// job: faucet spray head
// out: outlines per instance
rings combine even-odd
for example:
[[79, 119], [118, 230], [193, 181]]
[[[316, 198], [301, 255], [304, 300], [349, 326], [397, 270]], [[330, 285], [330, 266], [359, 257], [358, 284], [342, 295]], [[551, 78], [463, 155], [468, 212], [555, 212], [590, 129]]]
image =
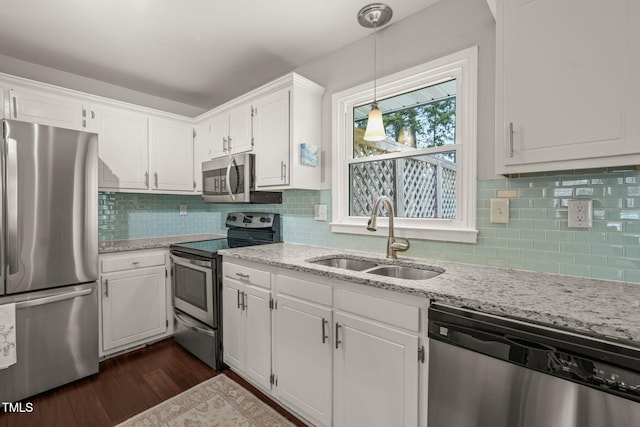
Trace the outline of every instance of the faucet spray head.
[[374, 215], [368, 220], [367, 229], [367, 230], [372, 231], [372, 232], [377, 230], [376, 220], [376, 216]]

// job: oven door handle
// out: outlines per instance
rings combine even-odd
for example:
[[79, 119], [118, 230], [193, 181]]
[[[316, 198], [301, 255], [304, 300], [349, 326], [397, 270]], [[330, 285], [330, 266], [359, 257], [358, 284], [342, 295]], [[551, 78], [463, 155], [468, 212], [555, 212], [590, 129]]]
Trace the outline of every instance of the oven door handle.
[[215, 332], [205, 329], [194, 324], [181, 315], [175, 310], [174, 311], [174, 317], [186, 327], [196, 332], [202, 333], [208, 335], [212, 337], [216, 336]]
[[206, 273], [211, 273], [212, 266], [211, 262], [207, 261], [197, 260], [184, 258], [173, 255], [170, 256], [174, 264], [180, 265], [184, 267], [194, 269]]

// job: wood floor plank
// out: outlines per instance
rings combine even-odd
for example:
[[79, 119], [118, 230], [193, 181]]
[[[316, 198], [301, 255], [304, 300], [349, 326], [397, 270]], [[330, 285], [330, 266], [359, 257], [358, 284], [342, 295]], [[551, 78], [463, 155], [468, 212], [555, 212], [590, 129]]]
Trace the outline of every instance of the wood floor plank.
[[157, 369], [150, 372], [144, 373], [142, 376], [146, 383], [158, 396], [162, 401], [174, 396], [184, 391], [183, 388], [176, 384], [176, 382], [161, 369]]
[[73, 386], [68, 388], [69, 395], [68, 399], [72, 407], [74, 416], [78, 426], [107, 426], [112, 424], [100, 400], [94, 392], [93, 384], [100, 380], [91, 378], [93, 379], [79, 381]]

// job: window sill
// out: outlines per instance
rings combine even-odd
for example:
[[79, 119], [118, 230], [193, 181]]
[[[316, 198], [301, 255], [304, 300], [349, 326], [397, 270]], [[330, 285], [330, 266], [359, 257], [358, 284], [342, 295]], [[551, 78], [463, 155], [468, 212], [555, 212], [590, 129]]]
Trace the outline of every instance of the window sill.
[[[400, 225], [394, 225], [395, 237], [402, 237], [410, 239], [444, 241], [462, 243], [477, 243], [478, 230], [452, 227], [423, 227], [419, 228]], [[366, 229], [366, 221], [361, 224], [330, 223], [332, 233], [338, 233], [364, 235], [388, 236], [388, 226], [380, 224], [376, 232], [371, 232]]]

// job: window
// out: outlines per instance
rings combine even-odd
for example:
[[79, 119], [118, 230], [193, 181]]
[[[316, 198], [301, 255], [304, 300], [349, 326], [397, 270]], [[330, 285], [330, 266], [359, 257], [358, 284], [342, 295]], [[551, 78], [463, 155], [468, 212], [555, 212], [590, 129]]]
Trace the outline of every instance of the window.
[[[412, 238], [475, 243], [477, 234], [475, 227], [476, 195], [476, 113], [477, 49], [476, 47], [379, 79], [377, 89], [379, 106], [382, 112], [387, 139], [379, 142], [364, 141], [363, 137], [373, 93], [372, 82], [333, 95], [333, 221], [331, 226], [333, 232], [367, 234], [366, 224], [376, 198], [384, 194], [393, 201], [396, 218], [395, 226], [397, 235]], [[379, 234], [388, 232], [381, 218]], [[384, 206], [378, 216], [388, 215]]]

